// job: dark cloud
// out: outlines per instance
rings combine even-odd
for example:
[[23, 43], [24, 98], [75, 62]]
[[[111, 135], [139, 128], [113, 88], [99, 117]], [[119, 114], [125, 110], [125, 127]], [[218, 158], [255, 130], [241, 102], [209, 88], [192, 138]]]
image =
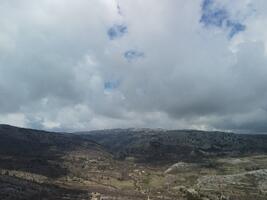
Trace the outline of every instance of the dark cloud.
[[247, 132], [264, 132], [266, 128], [267, 112], [267, 96], [266, 87], [267, 83], [266, 28], [267, 19], [265, 2], [245, 3], [241, 0], [233, 1], [217, 1], [213, 0], [197, 1], [193, 0], [185, 1], [138, 1], [125, 0], [117, 2], [108, 0], [98, 1], [69, 0], [51, 1], [30, 1], [22, 3], [14, 0], [0, 2], [0, 122], [43, 129], [62, 130], [83, 130], [121, 127], [184, 128], [228, 130]]

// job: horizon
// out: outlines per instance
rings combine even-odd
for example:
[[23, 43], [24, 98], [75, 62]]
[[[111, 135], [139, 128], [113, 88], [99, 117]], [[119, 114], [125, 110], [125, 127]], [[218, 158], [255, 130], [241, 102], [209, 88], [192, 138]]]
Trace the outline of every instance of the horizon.
[[266, 135], [267, 133], [263, 132], [258, 133], [244, 132], [237, 132], [218, 130], [211, 130], [191, 129], [174, 129], [154, 128], [137, 128], [133, 127], [123, 128], [119, 128], [101, 129], [81, 130], [76, 131], [66, 130], [58, 130], [40, 129], [32, 128], [28, 127], [18, 126], [7, 124], [0, 124], [0, 128], [2, 126], [6, 126], [14, 128], [30, 130], [36, 131], [40, 131], [54, 133], [60, 133], [64, 134], [65, 133], [70, 134], [74, 133], [75, 134], [80, 134], [92, 132], [105, 131], [127, 130], [130, 130], [134, 132], [151, 131], [158, 131], [156, 132], [165, 131], [163, 132], [176, 131], [181, 132], [183, 131], [188, 132], [192, 131], [210, 133], [225, 133], [241, 135]]

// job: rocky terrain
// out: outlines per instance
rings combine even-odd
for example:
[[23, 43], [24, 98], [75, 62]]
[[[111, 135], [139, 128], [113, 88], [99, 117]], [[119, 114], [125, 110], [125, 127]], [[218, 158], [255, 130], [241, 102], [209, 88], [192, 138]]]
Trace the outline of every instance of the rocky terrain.
[[221, 156], [230, 155], [228, 156], [241, 155], [255, 153], [263, 153], [267, 152], [267, 135], [259, 135], [239, 134], [219, 132], [210, 132], [191, 130], [172, 130], [134, 129], [117, 129], [115, 130], [106, 130], [81, 133], [85, 139], [90, 139], [102, 145], [105, 149], [121, 158], [129, 156], [133, 156], [141, 161], [157, 161], [162, 160], [164, 161], [189, 160], [193, 161], [199, 158], [214, 156]]
[[22, 200], [31, 199], [56, 200], [67, 199], [71, 200], [94, 199], [141, 200], [145, 199], [156, 200], [163, 199], [168, 200], [216, 200], [225, 199], [234, 200], [267, 199], [267, 135], [241, 135], [230, 133], [187, 130], [175, 131], [144, 129], [120, 129], [96, 131], [77, 133], [55, 133], [14, 127], [6, 125], [0, 125], [0, 200]]

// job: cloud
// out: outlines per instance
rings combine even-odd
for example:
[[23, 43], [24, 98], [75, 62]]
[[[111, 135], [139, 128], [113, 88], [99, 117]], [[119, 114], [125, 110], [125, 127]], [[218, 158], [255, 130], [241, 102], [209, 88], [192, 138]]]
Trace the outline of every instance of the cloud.
[[242, 0], [231, 1], [227, 0], [199, 0], [163, 1], [157, 0], [137, 1], [125, 0], [121, 1], [103, 0], [82, 1], [62, 0], [54, 1], [46, 0], [22, 2], [18, 0], [0, 2], [0, 122], [35, 128], [70, 131], [122, 127], [135, 127], [188, 128], [212, 130], [227, 130], [245, 132], [264, 132], [267, 117], [266, 106], [267, 93], [265, 88], [267, 71], [267, 42], [266, 38], [267, 17], [266, 13], [267, 3], [263, 0], [256, 1]]

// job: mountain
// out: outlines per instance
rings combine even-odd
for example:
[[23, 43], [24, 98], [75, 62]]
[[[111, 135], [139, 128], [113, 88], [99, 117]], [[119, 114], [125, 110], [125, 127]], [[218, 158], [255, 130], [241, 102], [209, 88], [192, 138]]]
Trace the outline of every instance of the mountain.
[[133, 156], [137, 158], [141, 161], [157, 161], [162, 160], [166, 161], [185, 160], [195, 160], [200, 158], [209, 156], [236, 155], [262, 153], [267, 153], [267, 135], [245, 134], [239, 134], [220, 132], [212, 132], [192, 130], [172, 130], [150, 129], [114, 129], [112, 130], [103, 130], [78, 133], [80, 135], [85, 139], [90, 139], [100, 144], [108, 151], [114, 154], [118, 158], [123, 159], [128, 156]]
[[267, 135], [247, 135], [219, 132], [211, 132], [191, 130], [134, 129], [119, 129], [92, 131], [75, 133], [59, 133], [14, 127], [7, 125], [0, 125], [0, 200], [61, 200], [65, 199], [74, 200], [96, 200], [101, 199], [112, 200], [140, 200], [149, 199], [158, 200], [162, 199], [169, 200], [179, 199], [184, 200], [216, 200], [220, 199], [247, 200], [254, 199], [265, 200], [267, 196]]
[[[84, 156], [89, 159], [93, 159], [111, 157], [100, 146], [94, 142], [69, 133], [56, 133], [15, 127], [7, 125], [0, 125], [0, 200], [9, 199], [61, 199], [69, 197], [72, 199], [78, 199], [83, 196], [87, 198], [88, 196], [88, 191], [73, 188], [61, 187], [62, 184], [52, 184], [53, 180], [60, 180], [78, 174], [80, 169], [83, 164], [80, 160]], [[74, 161], [77, 168], [72, 164]]]
[[102, 150], [100, 146], [93, 141], [86, 139], [80, 137], [72, 134], [66, 133], [55, 133], [43, 131], [22, 128], [14, 127], [7, 125], [0, 125], [0, 154], [5, 156], [1, 158], [0, 167], [8, 169], [19, 169], [25, 171], [35, 172], [41, 174], [51, 177], [56, 177], [67, 174], [67, 169], [60, 165], [62, 157], [70, 152], [78, 151], [82, 151], [93, 152], [97, 155], [103, 154], [104, 150]]

